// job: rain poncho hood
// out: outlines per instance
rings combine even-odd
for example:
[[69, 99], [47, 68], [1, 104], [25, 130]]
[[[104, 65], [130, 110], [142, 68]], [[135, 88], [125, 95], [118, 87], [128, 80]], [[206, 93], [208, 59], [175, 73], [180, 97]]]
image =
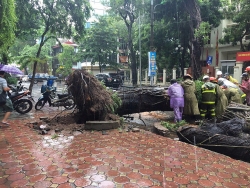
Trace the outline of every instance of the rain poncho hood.
[[215, 88], [215, 84], [214, 84], [210, 82], [206, 82], [205, 81], [204, 86], [210, 90]]

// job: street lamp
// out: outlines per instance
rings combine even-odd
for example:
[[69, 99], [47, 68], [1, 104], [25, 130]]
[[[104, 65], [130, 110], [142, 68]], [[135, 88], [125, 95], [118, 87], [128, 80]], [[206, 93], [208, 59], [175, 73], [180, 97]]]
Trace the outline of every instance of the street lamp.
[[[179, 43], [178, 46], [175, 49], [177, 53], [179, 53], [182, 54], [182, 52], [183, 52], [184, 48]], [[181, 76], [183, 76], [183, 70], [184, 70], [184, 67], [183, 67], [183, 62], [182, 62], [182, 59], [179, 57], [179, 63], [181, 64]], [[178, 55], [179, 56], [179, 55]]]

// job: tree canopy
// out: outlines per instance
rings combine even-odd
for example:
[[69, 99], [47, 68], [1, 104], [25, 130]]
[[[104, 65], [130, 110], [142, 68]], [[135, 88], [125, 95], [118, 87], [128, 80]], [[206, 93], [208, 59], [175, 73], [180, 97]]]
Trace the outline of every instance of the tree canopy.
[[15, 39], [16, 22], [17, 20], [15, 12], [15, 1], [13, 0], [1, 0], [0, 3], [0, 26], [1, 30], [0, 35], [0, 53], [1, 55], [7, 52], [8, 48], [12, 45]]
[[243, 51], [250, 51], [250, 42], [244, 39], [248, 36], [250, 35], [250, 16], [249, 12], [250, 8], [250, 1], [248, 0], [241, 0], [235, 1], [237, 0], [232, 0], [231, 3], [226, 3], [225, 6], [224, 10], [224, 14], [227, 19], [232, 21], [232, 22], [231, 26], [224, 29], [225, 34], [223, 38], [219, 41], [224, 44], [227, 43], [227, 44], [231, 43], [233, 45], [237, 45], [237, 43], [240, 43], [240, 50]]
[[92, 63], [99, 62], [99, 69], [101, 73], [104, 67], [106, 67], [106, 65], [115, 66], [117, 65], [116, 57], [117, 51], [117, 46], [118, 44], [117, 39], [118, 37], [116, 28], [114, 27], [112, 23], [115, 20], [111, 17], [101, 17], [98, 22], [95, 23], [93, 27], [89, 29], [83, 40], [81, 47], [81, 51], [83, 59], [90, 59]]

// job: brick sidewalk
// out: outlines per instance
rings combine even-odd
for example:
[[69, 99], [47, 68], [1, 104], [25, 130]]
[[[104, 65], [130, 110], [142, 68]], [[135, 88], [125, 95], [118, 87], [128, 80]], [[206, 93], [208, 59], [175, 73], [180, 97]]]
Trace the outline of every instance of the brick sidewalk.
[[[31, 119], [16, 119], [10, 121], [12, 125], [9, 127], [0, 128], [0, 188], [15, 187], [24, 187], [45, 188], [49, 187], [66, 188], [75, 188], [81, 187], [90, 188], [94, 187], [105, 188], [145, 188], [150, 187], [154, 188], [167, 187], [228, 187], [232, 188], [241, 187], [250, 187], [250, 164], [232, 159], [226, 156], [219, 154], [213, 152], [164, 137], [142, 130], [136, 133], [128, 132], [124, 132], [120, 133], [116, 130], [107, 131], [108, 135], [102, 135], [101, 132], [83, 132], [83, 134], [67, 135], [61, 135], [53, 140], [50, 135], [38, 135], [36, 132], [25, 125]], [[42, 116], [38, 112], [37, 116]]]

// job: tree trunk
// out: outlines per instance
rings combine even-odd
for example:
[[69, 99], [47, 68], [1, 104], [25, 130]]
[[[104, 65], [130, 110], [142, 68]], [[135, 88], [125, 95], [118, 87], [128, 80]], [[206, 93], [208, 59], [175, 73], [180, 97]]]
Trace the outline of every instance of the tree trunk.
[[118, 95], [122, 100], [122, 106], [117, 110], [117, 114], [121, 116], [122, 115], [135, 113], [151, 111], [171, 111], [169, 99], [163, 96], [167, 94], [163, 88], [125, 88], [122, 90], [118, 91]]
[[[249, 148], [250, 144], [249, 140], [247, 140], [230, 136], [223, 135], [219, 134], [215, 135], [212, 137], [210, 137], [207, 131], [202, 130], [192, 127], [185, 127], [187, 128], [181, 130], [177, 132], [178, 137], [182, 139], [179, 140], [184, 141], [189, 143], [190, 140], [193, 144], [194, 138], [197, 146], [200, 146], [213, 151], [227, 155], [234, 158], [239, 159], [250, 162], [249, 155], [250, 157], [250, 150]], [[229, 147], [231, 146], [236, 146], [234, 147]], [[203, 144], [198, 144], [201, 143]], [[241, 147], [244, 146], [246, 147]]]
[[192, 55], [191, 62], [192, 74], [194, 78], [194, 79], [198, 79], [201, 75], [202, 74], [201, 70], [201, 66], [202, 67], [200, 62], [201, 52], [200, 39], [195, 37], [195, 29], [198, 29], [200, 26], [201, 21], [202, 21], [200, 12], [200, 8], [197, 2], [197, 0], [184, 0], [185, 6], [191, 18], [191, 21], [189, 22], [191, 34], [190, 38], [192, 43]]

